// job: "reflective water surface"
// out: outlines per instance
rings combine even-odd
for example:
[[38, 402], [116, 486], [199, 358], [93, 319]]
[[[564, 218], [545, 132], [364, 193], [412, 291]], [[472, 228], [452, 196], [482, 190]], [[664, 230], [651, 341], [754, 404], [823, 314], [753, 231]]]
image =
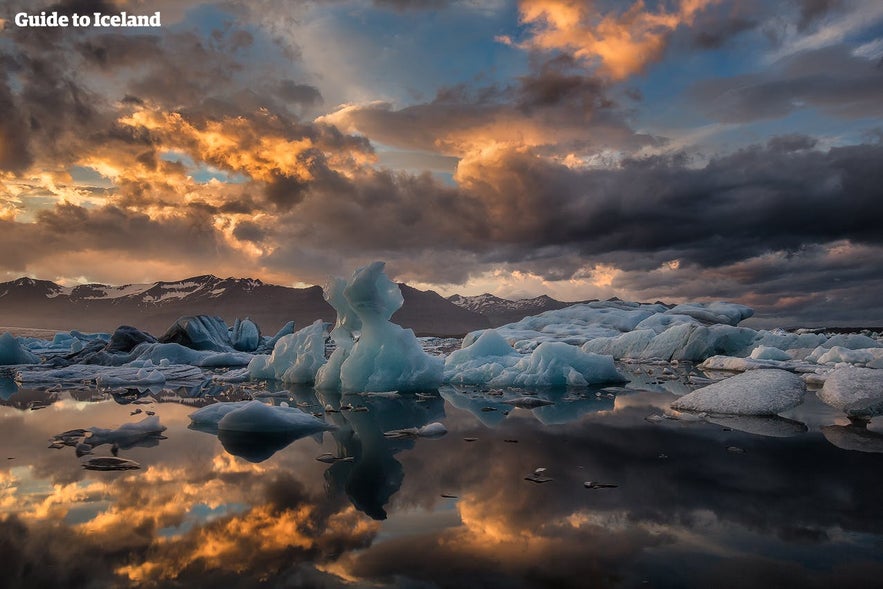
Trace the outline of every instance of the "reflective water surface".
[[[869, 429], [853, 426], [808, 394], [806, 403], [778, 420], [678, 421], [660, 418], [675, 396], [659, 387], [540, 392], [552, 404], [532, 409], [514, 407], [496, 392], [449, 388], [423, 395], [393, 396], [330, 395], [307, 388], [274, 389], [274, 385], [218, 388], [194, 398], [186, 391], [21, 390], [0, 382], [0, 437], [4, 444], [0, 477], [0, 584], [5, 587], [735, 587], [866, 587], [883, 585], [883, 436], [874, 422]], [[299, 406], [339, 427], [334, 431], [303, 437], [228, 435], [191, 429], [187, 414], [207, 402], [255, 396]], [[53, 436], [76, 428], [112, 428], [142, 419], [153, 411], [167, 431], [132, 443], [96, 446], [93, 454], [136, 460], [141, 469], [115, 472], [85, 470], [72, 447], [48, 448]], [[436, 422], [445, 424], [449, 433], [438, 439], [386, 438], [384, 432]]]

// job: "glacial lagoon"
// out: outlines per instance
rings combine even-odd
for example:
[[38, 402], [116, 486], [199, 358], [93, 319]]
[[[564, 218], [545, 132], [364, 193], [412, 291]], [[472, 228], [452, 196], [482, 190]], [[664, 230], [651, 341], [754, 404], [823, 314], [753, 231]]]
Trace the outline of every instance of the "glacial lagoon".
[[[873, 419], [867, 428], [850, 424], [842, 412], [822, 404], [810, 390], [802, 404], [774, 418], [677, 419], [668, 406], [699, 379], [690, 365], [670, 366], [617, 363], [630, 383], [605, 387], [505, 390], [449, 385], [419, 394], [343, 394], [272, 382], [213, 385], [201, 388], [101, 389], [86, 385], [20, 388], [8, 380], [0, 384], [4, 463], [0, 475], [0, 576], [9, 587], [755, 587], [877, 586], [883, 576], [883, 508], [878, 495], [883, 482], [883, 428]], [[255, 398], [312, 412], [336, 429], [295, 439], [281, 435], [242, 435], [194, 430], [188, 415], [207, 404]], [[57, 435], [74, 429], [112, 428], [145, 420], [149, 411], [166, 428], [161, 434], [95, 447], [91, 455], [78, 457], [74, 447], [51, 442]], [[133, 470], [105, 471], [84, 469], [83, 460], [115, 454], [140, 466]], [[385, 437], [384, 433], [441, 422], [448, 433], [436, 438]], [[535, 407], [506, 403], [522, 396], [551, 402]]]

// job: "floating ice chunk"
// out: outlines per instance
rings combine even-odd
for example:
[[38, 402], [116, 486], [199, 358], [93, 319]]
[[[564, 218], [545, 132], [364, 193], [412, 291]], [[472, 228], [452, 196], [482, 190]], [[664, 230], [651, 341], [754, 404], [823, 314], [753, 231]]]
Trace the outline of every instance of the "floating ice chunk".
[[311, 325], [279, 339], [270, 355], [259, 355], [254, 357], [248, 366], [251, 377], [255, 379], [274, 379], [290, 383], [311, 383], [315, 381], [318, 370], [325, 362], [325, 343], [326, 333], [325, 322], [318, 320]]
[[864, 418], [870, 418], [883, 413], [883, 370], [847, 366], [835, 369], [827, 378], [822, 388], [817, 394], [824, 403], [841, 410], [849, 417]]
[[747, 372], [734, 376], [699, 389], [675, 401], [671, 406], [674, 410], [739, 415], [773, 415], [793, 407], [801, 403], [805, 392], [805, 385], [800, 377], [784, 370], [768, 369]]
[[247, 318], [243, 320], [237, 319], [231, 329], [230, 337], [234, 349], [245, 352], [254, 352], [259, 346], [261, 342], [261, 333], [259, 328], [256, 323]]
[[593, 383], [614, 382], [623, 382], [627, 380], [616, 370], [612, 357], [584, 352], [580, 348], [561, 342], [543, 342], [528, 356], [524, 356], [513, 365], [504, 369], [500, 374], [486, 384], [497, 387], [518, 386], [586, 386]]
[[100, 387], [129, 386], [142, 386], [161, 385], [165, 383], [165, 377], [163, 373], [157, 369], [129, 367], [129, 368], [121, 368], [114, 371], [107, 371], [98, 375], [95, 379], [96, 384]]
[[205, 350], [219, 352], [233, 351], [233, 346], [230, 338], [229, 329], [225, 322], [220, 317], [203, 315], [180, 317], [158, 340], [163, 343], [177, 343], [189, 348], [197, 350]]
[[35, 364], [40, 362], [39, 358], [22, 347], [17, 339], [9, 333], [4, 333], [0, 338], [0, 365]]
[[[157, 341], [153, 336], [132, 326], [122, 325], [115, 330], [103, 351], [114, 354], [117, 353], [126, 353], [130, 352], [138, 345], [144, 343], [156, 343]], [[80, 343], [79, 348], [83, 349], [82, 340], [74, 340]], [[79, 351], [74, 349], [71, 345], [71, 351]]]
[[744, 358], [718, 355], [708, 358], [697, 366], [703, 370], [737, 372], [768, 368], [774, 368], [804, 372], [810, 372], [818, 367], [813, 364], [804, 362], [791, 360], [785, 361], [765, 359]]
[[268, 405], [256, 400], [238, 407], [222, 416], [216, 424], [220, 432], [227, 431], [265, 433], [296, 433], [300, 435], [306, 435], [326, 430], [334, 429], [334, 427], [297, 408], [292, 407]]
[[750, 358], [755, 359], [785, 361], [792, 360], [791, 356], [786, 352], [775, 347], [769, 346], [759, 345], [750, 353]]
[[847, 334], [838, 334], [831, 337], [824, 342], [821, 346], [825, 348], [831, 348], [835, 346], [854, 350], [879, 347], [883, 347], [883, 344], [872, 338], [862, 334], [851, 333]]
[[220, 402], [211, 404], [201, 408], [190, 414], [189, 417], [192, 423], [198, 429], [202, 429], [198, 426], [208, 426], [209, 429], [216, 429], [219, 421], [230, 412], [242, 408], [252, 401], [238, 401], [236, 402]]
[[[383, 262], [375, 262], [356, 270], [348, 284], [338, 280], [330, 283], [325, 292], [326, 298], [338, 312], [338, 320], [332, 335], [340, 351], [335, 352], [317, 378], [317, 388], [337, 388], [346, 392], [399, 390], [406, 391], [434, 389], [442, 383], [444, 362], [441, 358], [431, 356], [423, 351], [412, 330], [402, 328], [388, 320], [404, 301], [398, 286], [385, 275]], [[362, 329], [358, 341], [353, 340], [356, 329]]]
[[160, 372], [166, 385], [195, 385], [204, 382], [207, 377], [200, 368], [187, 365], [179, 365], [153, 366], [151, 371], [141, 372], [145, 366], [128, 366], [112, 367], [97, 365], [78, 365], [46, 370], [40, 368], [28, 369], [16, 369], [15, 380], [22, 385], [74, 382], [100, 382], [105, 386], [150, 386], [150, 384], [162, 384], [156, 375], [149, 374], [153, 371]]
[[176, 343], [155, 343], [153, 344], [142, 344], [133, 349], [128, 358], [130, 358], [129, 364], [139, 361], [149, 360], [155, 364], [160, 364], [164, 359], [170, 364], [185, 364], [209, 368], [214, 367], [247, 366], [254, 356], [244, 352], [227, 351], [219, 352], [204, 350], [195, 350]]
[[584, 351], [599, 353], [610, 353], [616, 358], [679, 360], [701, 361], [716, 353], [738, 354], [751, 348], [757, 333], [753, 330], [725, 325], [703, 326], [693, 319], [675, 315], [671, 317], [685, 319], [667, 323], [654, 321], [665, 315], [657, 315], [646, 320], [640, 325], [650, 325], [656, 328], [667, 325], [664, 330], [658, 332], [652, 328], [641, 328], [634, 331], [607, 338], [601, 338], [588, 341], [582, 346]]
[[462, 384], [485, 384], [500, 375], [504, 369], [515, 365], [523, 357], [495, 330], [489, 329], [482, 332], [478, 339], [451, 353], [445, 360], [445, 370], [444, 377], [447, 382]]
[[829, 349], [819, 348], [816, 351], [826, 350], [815, 360], [820, 364], [834, 364], [843, 362], [851, 364], [863, 364], [870, 368], [883, 368], [883, 348], [850, 349], [840, 346], [834, 346]]

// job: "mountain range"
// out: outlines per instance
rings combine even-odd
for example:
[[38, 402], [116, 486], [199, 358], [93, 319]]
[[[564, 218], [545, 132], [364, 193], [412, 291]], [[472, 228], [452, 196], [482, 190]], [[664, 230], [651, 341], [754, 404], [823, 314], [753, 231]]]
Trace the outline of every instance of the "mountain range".
[[[112, 331], [120, 325], [131, 325], [159, 336], [181, 316], [203, 314], [220, 316], [230, 324], [237, 318], [249, 317], [259, 325], [265, 334], [272, 334], [292, 319], [299, 329], [318, 319], [333, 322], [336, 316], [334, 309], [323, 299], [321, 287], [295, 288], [264, 283], [256, 279], [219, 278], [208, 274], [177, 281], [117, 286], [90, 284], [65, 287], [50, 281], [22, 278], [0, 284], [0, 325], [58, 330]], [[393, 316], [393, 321], [414, 330], [418, 335], [461, 336], [470, 331], [504, 324], [533, 314], [570, 305], [545, 296], [517, 301], [511, 301], [487, 294], [470, 297], [455, 295], [446, 299], [433, 291], [422, 291], [400, 283], [405, 305]]]

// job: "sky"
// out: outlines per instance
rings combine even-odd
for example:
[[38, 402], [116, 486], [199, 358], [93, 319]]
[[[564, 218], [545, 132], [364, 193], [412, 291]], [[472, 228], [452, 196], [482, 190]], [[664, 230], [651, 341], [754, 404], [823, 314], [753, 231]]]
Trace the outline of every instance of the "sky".
[[[752, 306], [761, 317], [786, 325], [883, 325], [883, 4], [877, 0], [670, 0], [664, 1], [482, 0], [118, 0], [53, 2], [6, 0], [0, 2], [0, 281], [25, 275], [65, 283], [141, 283], [212, 273], [296, 286], [322, 283], [373, 260], [385, 260], [390, 277], [446, 295], [490, 292], [510, 299], [547, 294], [563, 300], [617, 297], [640, 301], [732, 300]], [[158, 28], [37, 28], [16, 26], [15, 14], [161, 13]]]

